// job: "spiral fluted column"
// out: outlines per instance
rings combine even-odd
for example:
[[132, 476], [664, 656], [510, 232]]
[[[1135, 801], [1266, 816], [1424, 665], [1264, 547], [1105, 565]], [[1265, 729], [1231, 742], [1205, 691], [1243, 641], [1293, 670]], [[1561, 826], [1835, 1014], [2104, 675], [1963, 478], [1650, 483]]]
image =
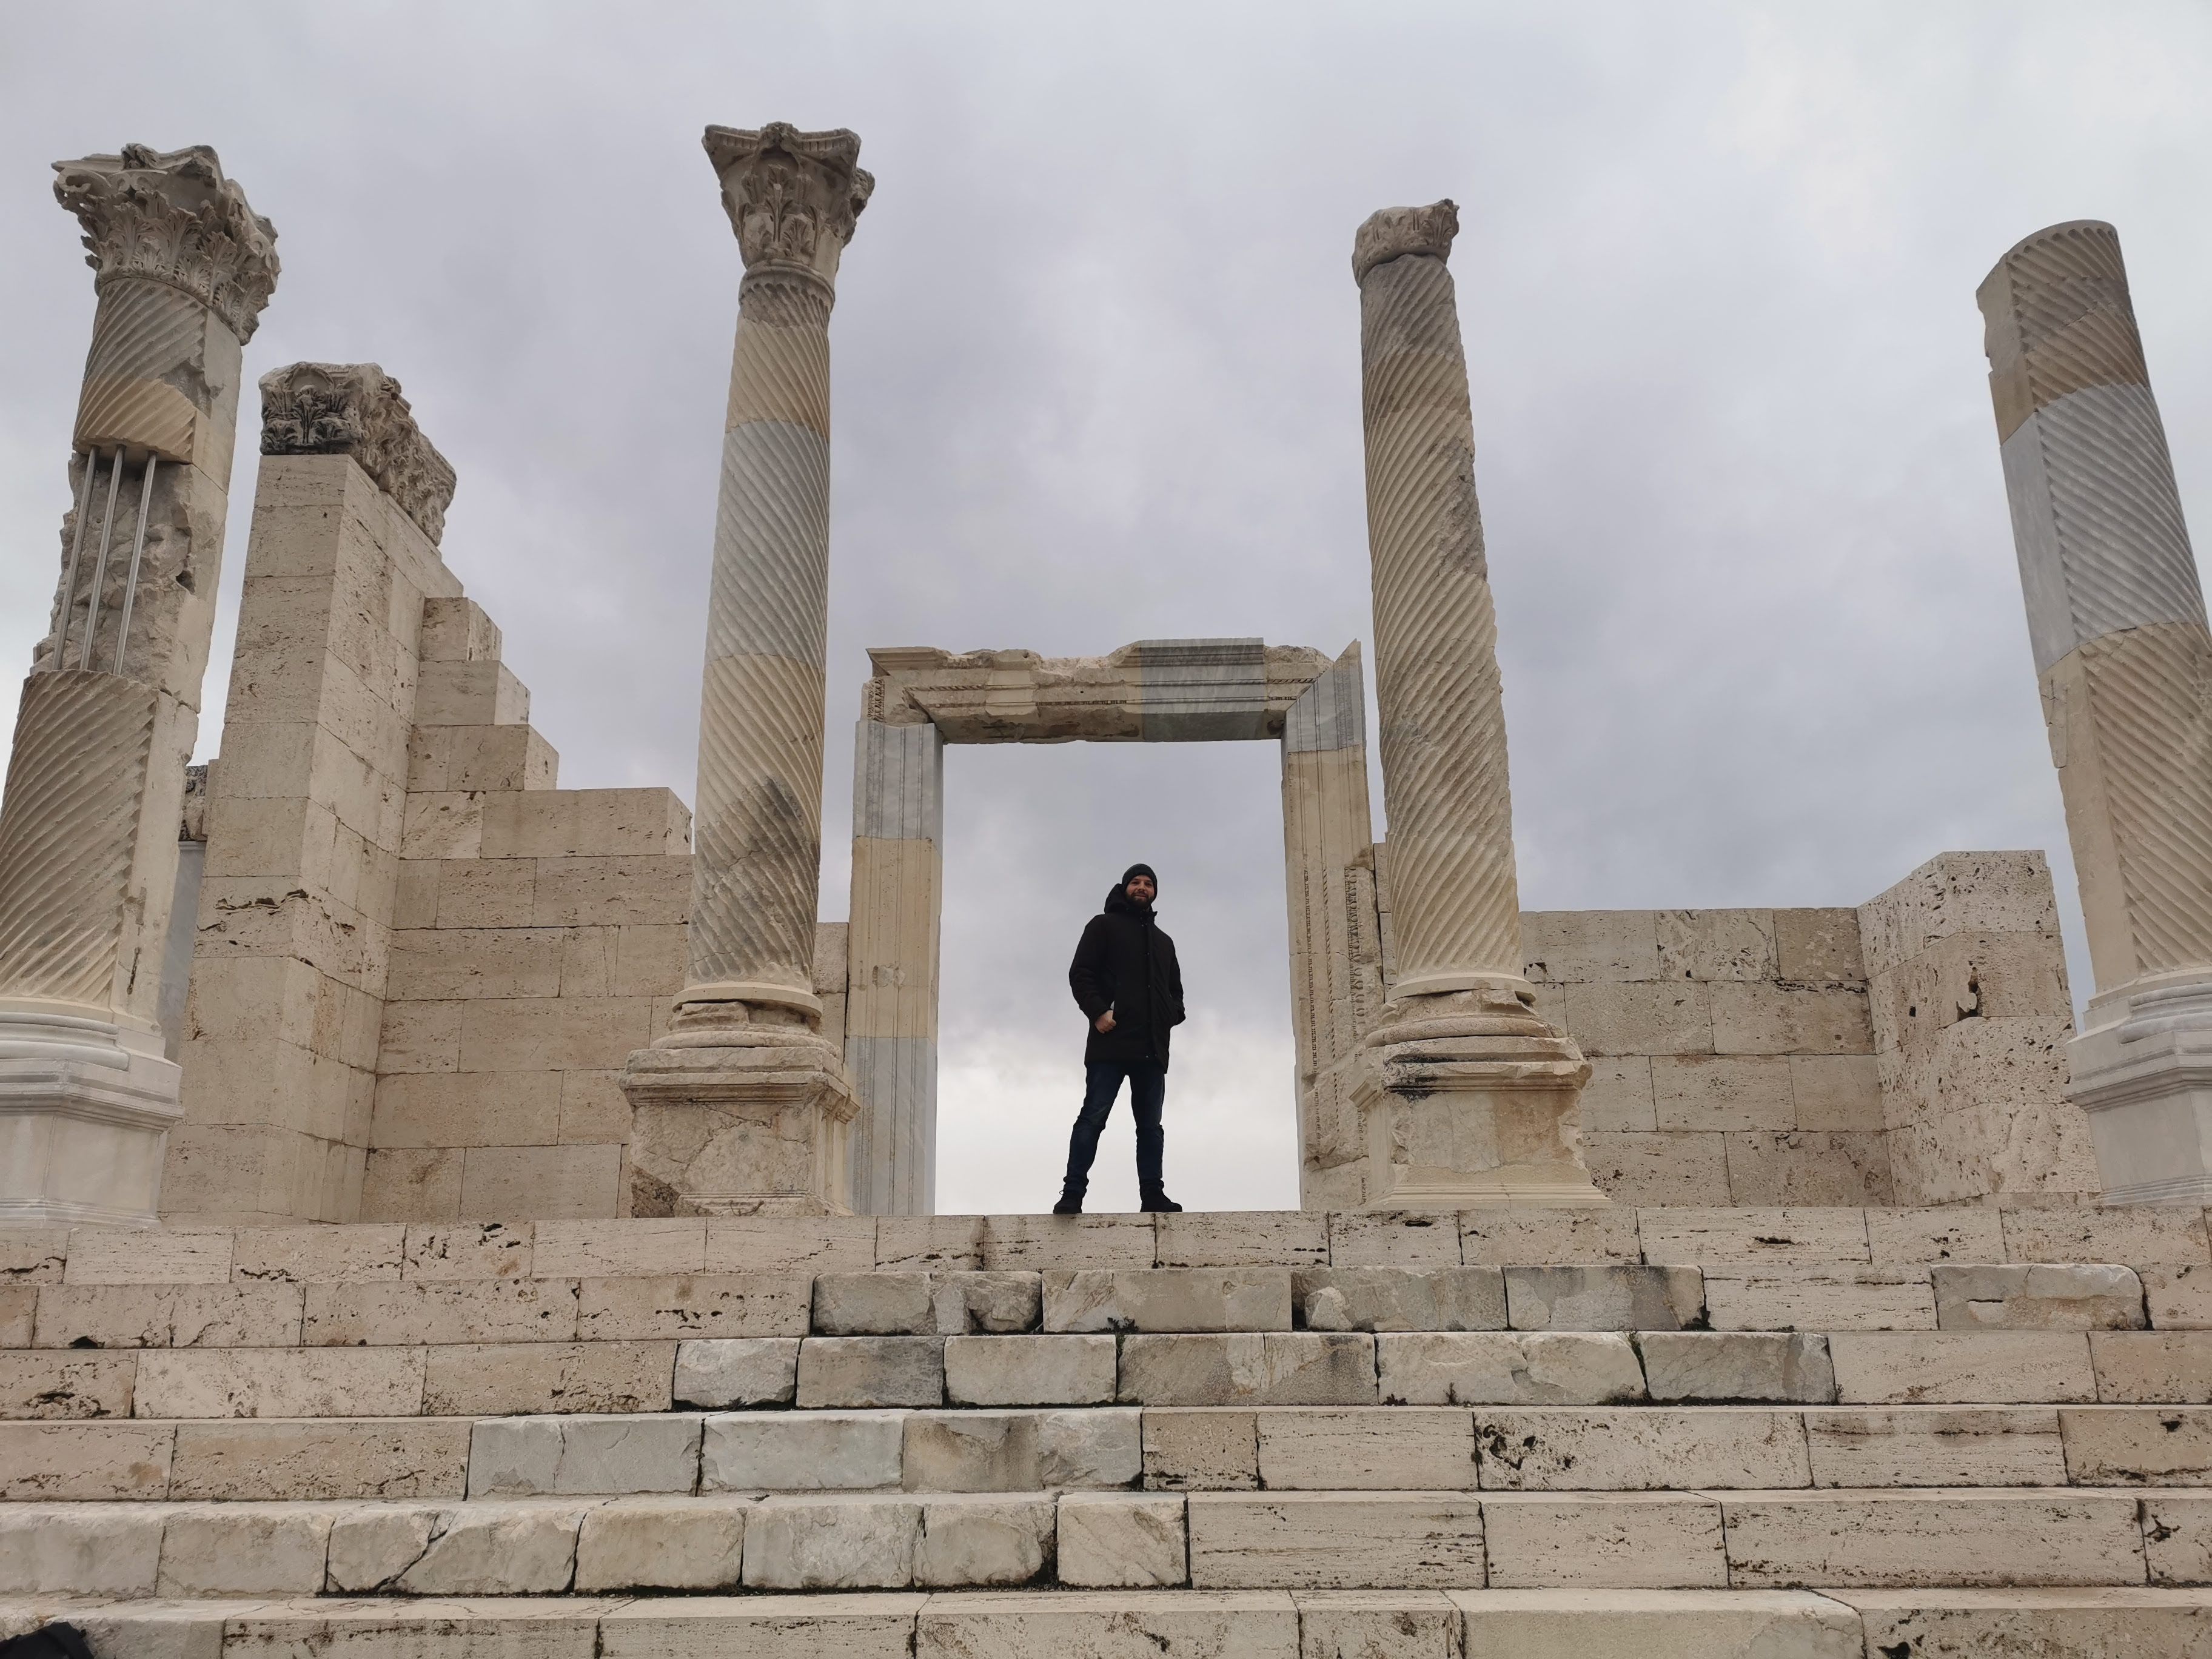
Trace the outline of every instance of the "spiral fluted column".
[[151, 1221], [156, 1211], [166, 1133], [179, 1115], [180, 1073], [165, 1056], [158, 1020], [165, 948], [174, 894], [185, 764], [193, 746], [220, 568], [244, 346], [279, 274], [272, 230], [205, 146], [165, 153], [131, 144], [120, 153], [57, 164], [56, 197], [80, 222], [100, 296], [76, 420], [57, 600], [21, 699], [0, 817], [0, 1219]]
[[1367, 1203], [1379, 1206], [1603, 1203], [1576, 1152], [1575, 1104], [1589, 1068], [1573, 1043], [1536, 1017], [1522, 964], [1496, 622], [1474, 474], [1474, 444], [1467, 374], [1447, 257], [1458, 227], [1455, 206], [1447, 200], [1426, 207], [1384, 209], [1362, 224], [1354, 240], [1353, 270], [1361, 292], [1364, 422], [1379, 714], [1395, 961], [1384, 1023], [1369, 1039], [1379, 1062], [1358, 1097], [1368, 1123]]
[[2073, 1100], [2087, 1109], [2108, 1201], [2212, 1202], [2212, 637], [2160, 415], [2151, 391], [2116, 230], [2101, 222], [2073, 222], [2039, 230], [2006, 253], [1978, 289], [2000, 444], [2035, 663], [2068, 821], [2096, 985], [2081, 1033], [2070, 1046]]
[[838, 1049], [820, 1033], [822, 1006], [811, 987], [820, 856], [829, 544], [829, 324], [839, 261], [873, 182], [857, 165], [860, 140], [846, 130], [808, 133], [776, 123], [754, 131], [710, 126], [704, 140], [744, 263], [723, 447], [702, 685], [688, 980], [666, 1037], [632, 1057], [623, 1083], [634, 1106], [632, 1203], [637, 1212], [805, 1212], [844, 1207], [843, 1161], [855, 1095]]

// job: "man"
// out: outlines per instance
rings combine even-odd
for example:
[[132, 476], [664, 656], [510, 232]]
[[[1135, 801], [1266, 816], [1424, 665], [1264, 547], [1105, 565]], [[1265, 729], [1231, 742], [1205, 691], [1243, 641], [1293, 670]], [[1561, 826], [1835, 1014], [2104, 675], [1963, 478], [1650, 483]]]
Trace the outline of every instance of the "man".
[[1085, 1054], [1086, 1081], [1085, 1098], [1072, 1133], [1063, 1191], [1054, 1214], [1080, 1214], [1099, 1139], [1123, 1079], [1127, 1079], [1136, 1124], [1136, 1157], [1142, 1209], [1146, 1212], [1180, 1212], [1164, 1192], [1162, 1111], [1171, 1028], [1186, 1018], [1176, 945], [1158, 927], [1153, 912], [1158, 878], [1148, 865], [1132, 865], [1084, 931], [1069, 972], [1070, 988], [1091, 1025]]

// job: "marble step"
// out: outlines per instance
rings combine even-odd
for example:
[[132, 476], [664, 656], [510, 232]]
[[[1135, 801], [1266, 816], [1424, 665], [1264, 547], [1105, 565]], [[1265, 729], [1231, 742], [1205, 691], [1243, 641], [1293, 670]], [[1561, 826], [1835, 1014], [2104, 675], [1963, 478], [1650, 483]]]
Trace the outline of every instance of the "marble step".
[[2201, 1585], [2212, 1583], [2212, 1492], [1943, 1488], [1800, 1491], [1511, 1493], [1447, 1492], [895, 1493], [296, 1504], [39, 1504], [0, 1508], [0, 1593], [182, 1597], [250, 1595], [459, 1595], [1016, 1587], [1260, 1589], [1735, 1589]]

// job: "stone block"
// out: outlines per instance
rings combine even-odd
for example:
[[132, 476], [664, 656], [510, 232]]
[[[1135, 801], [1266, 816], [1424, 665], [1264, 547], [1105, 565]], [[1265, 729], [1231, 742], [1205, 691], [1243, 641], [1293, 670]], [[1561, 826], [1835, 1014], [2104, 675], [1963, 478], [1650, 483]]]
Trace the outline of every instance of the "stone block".
[[1865, 1212], [1856, 1209], [1783, 1208], [1644, 1209], [1638, 1213], [1644, 1260], [1657, 1264], [1736, 1265], [1756, 1264], [1821, 1266], [1870, 1261]]
[[1994, 1659], [2024, 1654], [2128, 1655], [2130, 1659], [2190, 1659], [2212, 1626], [2212, 1609], [2197, 1592], [2136, 1588], [2045, 1589], [2029, 1593], [1963, 1589], [1831, 1592], [1832, 1598], [1858, 1610], [1863, 1623], [1865, 1653], [1887, 1654], [1903, 1650]]
[[234, 1237], [232, 1279], [237, 1282], [320, 1283], [387, 1281], [401, 1278], [404, 1229], [398, 1224], [309, 1227], [240, 1228]]
[[1808, 1484], [1808, 1467], [1802, 1425], [1797, 1413], [1763, 1410], [1641, 1408], [1629, 1409], [1479, 1410], [1474, 1414], [1481, 1485], [1486, 1491], [1656, 1490], [1706, 1487], [1784, 1488]]
[[1435, 1267], [1462, 1265], [1459, 1225], [1455, 1215], [1427, 1212], [1334, 1211], [1328, 1217], [1330, 1244], [1329, 1266], [1339, 1267]]
[[1389, 1405], [1593, 1405], [1640, 1401], [1645, 1397], [1642, 1369], [1626, 1336], [1608, 1334], [1500, 1333], [1382, 1334], [1376, 1338], [1381, 1401]]
[[800, 1346], [796, 1382], [796, 1403], [801, 1409], [940, 1406], [945, 1402], [944, 1338], [915, 1336], [808, 1337]]
[[431, 1349], [422, 1390], [422, 1409], [428, 1414], [460, 1416], [574, 1413], [634, 1413], [666, 1411], [672, 1406], [672, 1377], [678, 1345], [672, 1343], [588, 1342], [440, 1346]]
[[1462, 1650], [1460, 1612], [1442, 1591], [1401, 1590], [1304, 1590], [1295, 1593], [1300, 1623], [1300, 1659], [1459, 1659]]
[[828, 1594], [798, 1601], [770, 1598], [646, 1599], [601, 1616], [596, 1651], [588, 1649], [581, 1659], [913, 1659], [916, 1615], [927, 1598], [918, 1593]]
[[1704, 983], [1687, 981], [1570, 983], [1566, 988], [1566, 1028], [1587, 1054], [1594, 1055], [1709, 1054], [1714, 1051], [1711, 988]]
[[2147, 1570], [2133, 1497], [2081, 1492], [1897, 1491], [1873, 1497], [1845, 1492], [1725, 1497], [1729, 1583], [1747, 1589], [1812, 1584], [1844, 1588], [1929, 1585], [2050, 1586], [2142, 1583]]
[[1638, 1262], [1641, 1256], [1635, 1211], [1621, 1207], [1578, 1209], [1478, 1209], [1462, 1212], [1459, 1218], [1463, 1256], [1468, 1265], [1560, 1265], [1589, 1262]]
[[984, 1269], [1005, 1271], [1146, 1268], [1155, 1265], [1156, 1251], [1153, 1216], [1104, 1214], [1061, 1218], [1047, 1215], [984, 1217], [981, 1255]]
[[1661, 980], [1771, 980], [1778, 975], [1774, 914], [1769, 910], [1669, 910], [1655, 913], [1659, 972], [1654, 976]]
[[171, 1478], [174, 1425], [125, 1422], [58, 1423], [46, 1422], [0, 1422], [0, 1499], [159, 1499], [167, 1495]]
[[676, 1276], [706, 1273], [706, 1220], [702, 1218], [545, 1220], [536, 1223], [532, 1271], [536, 1277], [578, 1279], [633, 1276]]
[[1376, 1401], [1375, 1339], [1363, 1334], [1269, 1333], [1149, 1334], [1122, 1337], [1118, 1396], [1124, 1402], [1146, 1405], [1369, 1405]]
[[543, 859], [592, 857], [675, 856], [689, 852], [690, 812], [673, 793], [661, 787], [620, 789], [547, 789], [520, 793], [495, 793], [484, 795], [483, 855], [488, 859]]
[[970, 1496], [933, 1498], [924, 1504], [915, 1559], [915, 1583], [921, 1586], [951, 1588], [1001, 1587], [1027, 1584], [1044, 1575], [1055, 1559], [1056, 1508], [1054, 1498], [1042, 1494], [1019, 1498]]
[[2143, 1286], [2132, 1268], [2110, 1264], [2036, 1265], [1972, 1265], [1941, 1263], [1931, 1267], [1938, 1326], [1944, 1330], [2118, 1330], [2142, 1328], [2145, 1323]]
[[949, 1336], [944, 1351], [946, 1401], [955, 1406], [1109, 1405], [1116, 1396], [1117, 1346], [1111, 1335], [1003, 1336]]
[[1166, 1213], [1156, 1216], [1156, 1265], [1163, 1268], [1318, 1266], [1328, 1262], [1328, 1216], [1308, 1211]]
[[59, 1594], [144, 1596], [155, 1594], [165, 1524], [164, 1512], [153, 1508], [66, 1506], [21, 1504], [0, 1508], [0, 1594]]
[[1147, 1489], [1176, 1491], [1250, 1490], [1258, 1486], [1256, 1413], [1210, 1409], [1158, 1408], [1142, 1413], [1143, 1481]]
[[975, 1271], [982, 1267], [984, 1218], [974, 1216], [877, 1217], [876, 1220], [873, 1267], [890, 1271]]
[[1043, 1277], [1043, 1328], [1056, 1333], [1288, 1331], [1291, 1323], [1291, 1273], [1283, 1267], [1240, 1267], [1121, 1271], [1048, 1271]]
[[2200, 1265], [2209, 1260], [2203, 1212], [2192, 1208], [2142, 1206], [2112, 1208], [2060, 1204], [2046, 1207], [2008, 1207], [2001, 1211], [2006, 1260], [2015, 1262], [2116, 1262], [2136, 1267]]
[[2145, 1267], [2138, 1275], [2143, 1286], [2146, 1307], [2151, 1326], [2160, 1330], [2212, 1328], [2212, 1268], [2199, 1264], [2175, 1267]]
[[178, 1425], [168, 1496], [178, 1500], [281, 1501], [460, 1497], [465, 1489], [471, 1425], [464, 1420], [422, 1419], [302, 1421], [186, 1422]]
[[0, 1418], [55, 1419], [130, 1416], [138, 1360], [135, 1354], [94, 1355], [69, 1350], [0, 1353]]
[[2142, 1502], [2142, 1516], [2150, 1583], [2160, 1586], [2212, 1585], [2212, 1495], [2161, 1491], [2146, 1494]]
[[498, 661], [501, 649], [501, 632], [477, 603], [463, 598], [429, 598], [423, 600], [416, 648], [418, 659], [425, 662]]
[[1211, 1493], [1188, 1496], [1190, 1581], [1199, 1588], [1477, 1588], [1485, 1582], [1485, 1527], [1482, 1504], [1473, 1498], [1443, 1493], [1388, 1494], [1357, 1492]]
[[1678, 1589], [1590, 1590], [1566, 1591], [1495, 1590], [1452, 1593], [1449, 1598], [1462, 1612], [1468, 1653], [1534, 1659], [1864, 1659], [1858, 1616], [1837, 1601], [1807, 1592]]
[[572, 1342], [577, 1339], [578, 1302], [575, 1286], [567, 1280], [515, 1279], [321, 1285], [307, 1285], [303, 1346], [343, 1346], [533, 1341]]
[[869, 1272], [816, 1275], [812, 1289], [812, 1330], [824, 1334], [928, 1334], [936, 1329], [928, 1273]]
[[2063, 1465], [2067, 1478], [2075, 1484], [2091, 1486], [2212, 1486], [2212, 1412], [2190, 1407], [2084, 1407], [2063, 1409], [2056, 1413], [2063, 1443]]
[[1592, 1073], [1577, 1099], [1580, 1124], [1584, 1132], [1651, 1132], [1658, 1127], [1652, 1058], [1645, 1055], [1600, 1056], [1591, 1061]]
[[532, 1276], [534, 1223], [480, 1221], [440, 1224], [414, 1224], [405, 1229], [402, 1277], [410, 1280], [523, 1279]]
[[1495, 1266], [1431, 1268], [1319, 1267], [1298, 1269], [1291, 1279], [1294, 1309], [1301, 1323], [1311, 1329], [1376, 1331], [1496, 1329], [1506, 1324], [1506, 1297], [1503, 1273]]
[[1283, 1594], [1179, 1591], [1137, 1598], [1117, 1593], [989, 1594], [933, 1598], [917, 1621], [915, 1652], [927, 1659], [1026, 1659], [1027, 1655], [1050, 1654], [1056, 1659], [1152, 1659], [1163, 1654], [1198, 1659], [1292, 1659], [1299, 1651], [1299, 1614], [1290, 1596]]
[[902, 1480], [903, 1428], [902, 1414], [891, 1411], [792, 1415], [739, 1414], [708, 1417], [705, 1421], [700, 1486], [702, 1492], [875, 1490], [897, 1489]]
[[485, 1419], [473, 1425], [469, 1459], [468, 1492], [471, 1498], [641, 1493], [691, 1493], [699, 1485], [702, 1421], [696, 1416], [608, 1415], [595, 1417], [538, 1417]]
[[2060, 1414], [2051, 1407], [1960, 1408], [1913, 1407], [1893, 1410], [1866, 1409], [1808, 1412], [1804, 1425], [1812, 1458], [1812, 1485], [1826, 1487], [2064, 1486], [2068, 1467], [2060, 1437]]
[[1954, 1261], [1978, 1262], [2003, 1259], [2002, 1212], [1975, 1205], [1868, 1210], [1866, 1217], [1872, 1260], [1875, 1264], [1904, 1266]]
[[459, 1214], [464, 1153], [461, 1149], [372, 1149], [367, 1156], [361, 1205], [364, 1215], [407, 1221], [453, 1221]]
[[1733, 1054], [1872, 1054], [1875, 1050], [1867, 989], [1851, 983], [1816, 987], [1779, 983], [1716, 983], [1711, 988], [1712, 1049]]
[[1730, 1133], [1724, 1137], [1731, 1200], [1739, 1204], [1769, 1206], [1879, 1206], [1891, 1201], [1893, 1182], [1888, 1137], [1878, 1128], [1868, 1131], [1807, 1130]]
[[1705, 1316], [1703, 1279], [1697, 1268], [1617, 1264], [1595, 1264], [1562, 1267], [1508, 1267], [1504, 1271], [1505, 1291], [1513, 1328], [1528, 1330], [1676, 1330], [1701, 1324]]
[[673, 856], [623, 856], [538, 860], [532, 919], [532, 927], [672, 925], [684, 922], [688, 916], [691, 884], [690, 859]]
[[1498, 1493], [1483, 1498], [1491, 1583], [1501, 1589], [1720, 1589], [1730, 1584], [1720, 1503], [1702, 1494], [1608, 1492], [1555, 1497], [1539, 1493]]
[[568, 1589], [574, 1575], [580, 1523], [588, 1510], [583, 1505], [541, 1502], [471, 1503], [441, 1512], [434, 1517], [421, 1555], [388, 1582], [390, 1591], [428, 1595], [550, 1595]]
[[424, 1407], [425, 1353], [419, 1348], [327, 1350], [233, 1348], [212, 1350], [149, 1351], [140, 1358], [136, 1413], [141, 1417], [173, 1419], [403, 1417], [415, 1415]]
[[805, 1336], [808, 1329], [811, 1285], [806, 1278], [793, 1275], [707, 1273], [684, 1276], [586, 1279], [579, 1285], [579, 1331], [586, 1340], [630, 1340]]
[[1848, 1404], [2045, 1404], [2088, 1401], [2099, 1397], [2086, 1336], [2069, 1333], [1856, 1333], [1836, 1332], [1828, 1340], [1840, 1401]]
[[66, 1264], [70, 1229], [62, 1226], [45, 1226], [18, 1223], [0, 1230], [0, 1286], [62, 1283]]
[[2108, 1403], [2212, 1404], [2212, 1333], [2183, 1332], [2166, 1333], [2089, 1333], [2088, 1350], [2094, 1373], [2096, 1400]]
[[815, 1590], [902, 1587], [913, 1582], [923, 1505], [921, 1499], [902, 1497], [838, 1498], [773, 1496], [763, 1500], [749, 1517], [744, 1544], [744, 1583], [752, 1589]]
[[1066, 1585], [1104, 1588], [1156, 1588], [1179, 1585], [1190, 1582], [1185, 1537], [1185, 1498], [1176, 1495], [1070, 1492], [1058, 1499], [1058, 1577]]
[[794, 1399], [799, 1338], [741, 1338], [689, 1340], [678, 1345], [672, 1389], [674, 1403], [702, 1407], [721, 1408], [790, 1405]]
[[421, 662], [414, 709], [414, 723], [419, 726], [520, 725], [528, 723], [529, 691], [508, 669], [495, 660]]
[[1785, 1057], [1660, 1054], [1650, 1060], [1656, 1129], [1671, 1131], [1788, 1130], [1796, 1127], [1796, 1112], [1789, 1060]]
[[1882, 1132], [1886, 1127], [1878, 1061], [1872, 1054], [1820, 1055], [1788, 1055], [1787, 1060], [1798, 1130]]
[[1475, 1446], [1469, 1414], [1465, 1410], [1374, 1407], [1327, 1410], [1274, 1409], [1257, 1413], [1255, 1424], [1260, 1482], [1269, 1490], [1378, 1491], [1472, 1491], [1476, 1484]]
[[1935, 1330], [1935, 1301], [1928, 1269], [1924, 1267], [1735, 1267], [1707, 1269], [1704, 1277], [1707, 1315], [1715, 1329], [1840, 1331]]
[[156, 1594], [176, 1597], [319, 1594], [324, 1588], [325, 1559], [334, 1516], [329, 1510], [295, 1504], [182, 1505], [170, 1510], [164, 1531]]
[[598, 1505], [584, 1514], [575, 1553], [574, 1589], [580, 1592], [637, 1589], [674, 1589], [696, 1593], [735, 1589], [742, 1580], [744, 1532], [750, 1504], [743, 1499], [632, 1498]]
[[1730, 1199], [1724, 1138], [1718, 1133], [1586, 1133], [1582, 1136], [1582, 1152], [1593, 1180], [1617, 1206], [1725, 1205]]
[[1826, 1335], [1788, 1333], [1645, 1332], [1637, 1337], [1650, 1395], [1656, 1401], [1763, 1401], [1826, 1405], [1837, 1400], [1837, 1387]]
[[294, 1346], [300, 1341], [305, 1291], [301, 1286], [279, 1284], [76, 1286], [63, 1285], [40, 1287], [33, 1341], [40, 1348]]
[[1039, 1490], [1038, 1419], [1034, 1413], [972, 1412], [914, 1413], [905, 1418], [903, 1442], [903, 1482], [908, 1491], [926, 1492], [988, 1492]]
[[968, 1334], [1007, 1334], [1036, 1330], [1042, 1320], [1042, 1284], [1039, 1273], [1022, 1272], [941, 1272], [930, 1274], [930, 1290], [936, 1333], [950, 1337]]
[[1528, 978], [1535, 983], [1649, 981], [1660, 978], [1656, 911], [1528, 911], [1522, 914], [1523, 951]]
[[70, 1229], [62, 1283], [73, 1285], [218, 1285], [232, 1278], [233, 1234], [229, 1229], [159, 1228], [140, 1230], [86, 1226]]
[[1107, 1488], [1137, 1485], [1142, 1475], [1141, 1421], [1144, 1413], [1133, 1410], [1104, 1408], [1054, 1411], [1042, 1414], [1038, 1432], [1040, 1480], [1048, 1489]]
[[26, 1348], [33, 1346], [39, 1288], [35, 1284], [0, 1284], [0, 1349]]

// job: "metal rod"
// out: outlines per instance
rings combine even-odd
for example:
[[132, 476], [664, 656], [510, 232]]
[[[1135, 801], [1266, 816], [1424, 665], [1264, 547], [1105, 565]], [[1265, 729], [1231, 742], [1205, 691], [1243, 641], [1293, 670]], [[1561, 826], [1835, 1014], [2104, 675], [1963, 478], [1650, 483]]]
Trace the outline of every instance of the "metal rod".
[[62, 595], [58, 634], [54, 645], [52, 671], [63, 668], [70, 620], [73, 615], [76, 584], [89, 513], [89, 503], [98, 468], [98, 452], [94, 450], [88, 453], [76, 507], [76, 519]]
[[120, 445], [115, 452], [105, 509], [100, 550], [88, 604], [88, 627], [82, 647], [80, 668], [88, 670], [113, 526], [113, 515], [125, 452]]
[[149, 450], [144, 470], [137, 526], [118, 624], [118, 634], [113, 672], [119, 676], [123, 672], [125, 654], [145, 541], [151, 496], [159, 457]]

